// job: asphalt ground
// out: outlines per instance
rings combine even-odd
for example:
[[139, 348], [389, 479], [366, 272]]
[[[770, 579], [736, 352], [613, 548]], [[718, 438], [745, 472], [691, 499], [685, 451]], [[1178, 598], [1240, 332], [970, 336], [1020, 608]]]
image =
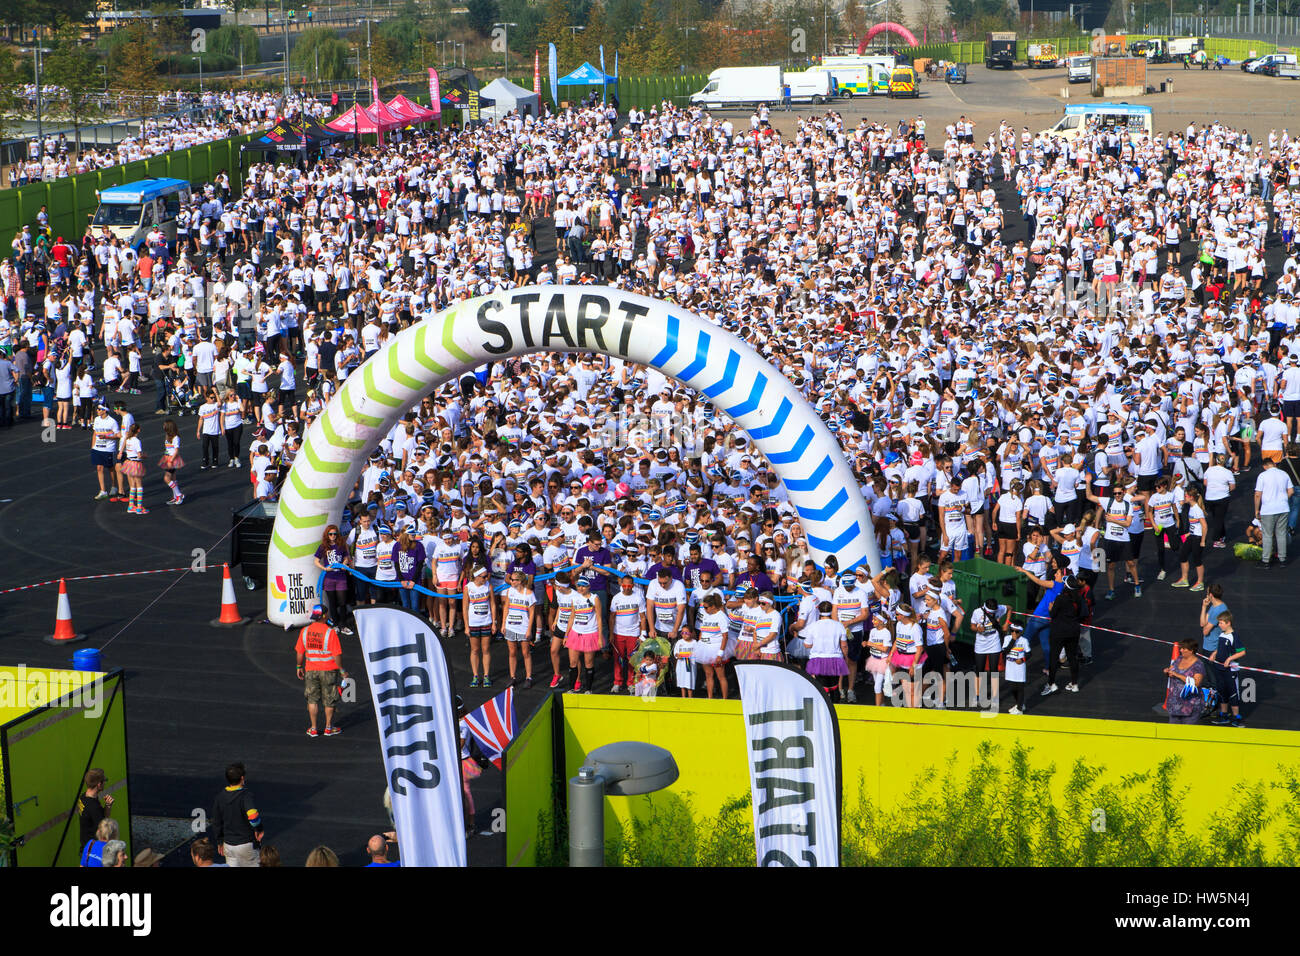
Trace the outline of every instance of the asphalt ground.
[[[229, 558], [232, 511], [251, 498], [245, 469], [200, 470], [191, 417], [180, 420], [186, 466], [181, 477], [187, 503], [170, 508], [156, 467], [145, 477], [147, 516], [128, 516], [124, 505], [95, 501], [88, 432], [53, 432], [53, 441], [43, 441], [38, 419], [0, 432], [0, 590], [53, 578], [191, 566], [198, 548], [206, 556], [207, 570], [74, 582], [69, 585], [74, 624], [87, 641], [55, 649], [42, 640], [54, 629], [55, 586], [0, 595], [0, 662], [63, 668], [78, 647], [102, 648], [105, 666], [125, 668], [132, 801], [135, 814], [187, 820], [210, 805], [228, 761], [243, 760], [267, 826], [267, 839], [295, 866], [319, 843], [332, 847], [346, 866], [364, 863], [364, 841], [388, 826], [382, 806], [384, 776], [368, 687], [359, 681], [357, 702], [341, 707], [341, 737], [308, 739], [301, 683], [294, 678], [294, 634], [263, 623], [266, 591], [246, 592], [236, 578], [241, 611], [256, 622], [231, 630], [208, 626], [219, 610], [222, 562]], [[1098, 601], [1093, 664], [1084, 668], [1081, 692], [1042, 699], [1037, 651], [1031, 666], [1030, 707], [1037, 714], [1146, 721], [1163, 719], [1151, 709], [1162, 699], [1169, 645], [1106, 633], [1103, 626], [1167, 641], [1198, 634], [1199, 595], [1154, 582], [1154, 559], [1149, 546], [1140, 569], [1146, 585], [1141, 599], [1123, 585], [1115, 602]], [[1265, 572], [1221, 549], [1206, 553], [1206, 581], [1222, 583], [1251, 666], [1300, 674], [1300, 653], [1292, 639], [1295, 568]], [[1255, 700], [1242, 707], [1249, 726], [1300, 730], [1297, 678], [1253, 675]], [[455, 637], [443, 641], [456, 685], [471, 709], [505, 686], [505, 649], [494, 644], [494, 688], [470, 690], [466, 642]], [[488, 831], [503, 800], [501, 773], [490, 768], [474, 784], [478, 831]], [[161, 416], [153, 416], [154, 395], [124, 396], [141, 425], [146, 457], [152, 466], [162, 446]], [[551, 670], [545, 652], [539, 647], [536, 688], [516, 690], [516, 709], [520, 724], [542, 702]], [[1249, 520], [1253, 473], [1242, 478], [1228, 521], [1229, 541], [1240, 539]], [[503, 865], [504, 838], [485, 832], [469, 842], [471, 864]], [[1012, 205], [1004, 238], [1014, 242], [1026, 229]], [[611, 682], [612, 662], [598, 658], [596, 687], [605, 691]], [[360, 672], [355, 638], [345, 642], [345, 666]], [[868, 105], [888, 109], [897, 105], [881, 99]], [[183, 851], [168, 862], [186, 864]], [[1272, 245], [1270, 265], [1281, 256]]]

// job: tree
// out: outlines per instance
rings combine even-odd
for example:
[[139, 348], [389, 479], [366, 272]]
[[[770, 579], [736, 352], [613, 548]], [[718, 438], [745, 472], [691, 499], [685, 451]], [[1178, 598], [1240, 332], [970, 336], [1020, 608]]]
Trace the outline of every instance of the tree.
[[96, 0], [0, 0], [0, 21], [9, 24], [32, 24], [44, 26], [54, 26], [64, 19], [74, 23], [82, 23], [96, 7]]
[[350, 79], [355, 76], [349, 45], [337, 36], [333, 29], [313, 27], [303, 30], [291, 53], [291, 66], [296, 73], [313, 79], [332, 80]]
[[497, 22], [498, 14], [498, 5], [497, 0], [467, 0], [466, 7], [467, 17], [470, 27], [482, 36], [488, 36], [494, 22]]
[[257, 30], [251, 26], [223, 26], [207, 33], [207, 53], [228, 56], [247, 63], [260, 61]]
[[118, 48], [118, 58], [112, 73], [113, 85], [128, 93], [142, 95], [141, 112], [147, 114], [153, 112], [157, 104], [154, 94], [161, 88], [161, 80], [158, 73], [160, 59], [157, 44], [151, 32], [143, 22], [137, 21], [125, 29], [127, 36]]
[[98, 85], [98, 57], [92, 46], [81, 44], [79, 26], [69, 21], [63, 21], [57, 29], [52, 50], [46, 57], [44, 63], [44, 81], [63, 88], [61, 99], [69, 114], [74, 126], [74, 135], [78, 153], [80, 149], [79, 129], [90, 110]]
[[7, 46], [0, 46], [0, 139], [16, 138], [22, 134], [22, 121], [20, 117], [23, 107], [18, 91], [26, 80], [21, 74], [12, 49]]

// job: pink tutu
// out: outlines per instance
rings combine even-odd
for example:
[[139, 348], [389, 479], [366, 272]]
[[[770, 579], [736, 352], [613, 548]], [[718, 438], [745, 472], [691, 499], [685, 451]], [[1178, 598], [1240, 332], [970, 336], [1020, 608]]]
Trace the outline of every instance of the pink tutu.
[[889, 671], [889, 666], [886, 659], [873, 656], [867, 658], [866, 669], [869, 673], [876, 674], [885, 674]]
[[570, 650], [585, 652], [593, 652], [601, 649], [601, 638], [598, 631], [586, 634], [570, 631], [566, 639], [565, 646]]
[[142, 461], [137, 461], [127, 460], [121, 464], [122, 474], [129, 477], [139, 478], [144, 476], [145, 472], [145, 467]]

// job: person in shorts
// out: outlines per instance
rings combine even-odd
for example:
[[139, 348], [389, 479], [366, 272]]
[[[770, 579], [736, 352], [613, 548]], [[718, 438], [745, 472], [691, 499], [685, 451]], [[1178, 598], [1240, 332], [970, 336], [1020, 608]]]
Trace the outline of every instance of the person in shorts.
[[307, 700], [310, 722], [307, 735], [314, 738], [320, 735], [317, 729], [317, 714], [323, 706], [325, 717], [324, 736], [335, 736], [342, 732], [334, 723], [335, 712], [340, 699], [339, 688], [340, 679], [347, 680], [347, 673], [342, 669], [341, 648], [338, 632], [324, 617], [323, 607], [316, 605], [311, 610], [311, 623], [302, 629], [296, 647], [298, 680], [305, 680], [305, 696]]
[[529, 688], [533, 686], [532, 665], [532, 646], [530, 639], [534, 626], [538, 601], [523, 572], [516, 571], [510, 574], [509, 585], [503, 595], [502, 610], [502, 630], [508, 646], [510, 684], [514, 687], [519, 681], [517, 674], [518, 660], [522, 655], [525, 671], [524, 687]]

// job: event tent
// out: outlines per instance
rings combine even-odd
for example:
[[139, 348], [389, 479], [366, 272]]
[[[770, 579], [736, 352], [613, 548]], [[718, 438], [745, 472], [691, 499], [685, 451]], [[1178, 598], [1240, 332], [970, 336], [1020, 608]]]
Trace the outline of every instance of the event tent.
[[582, 65], [567, 75], [558, 79], [557, 86], [573, 85], [598, 86], [606, 87], [617, 83], [617, 78], [609, 75], [588, 62], [584, 62]]
[[521, 116], [532, 114], [535, 117], [540, 115], [540, 95], [499, 77], [478, 92], [482, 106], [481, 115], [484, 120], [496, 120], [504, 117], [512, 110], [517, 110]]
[[241, 151], [278, 152], [298, 152], [316, 150], [325, 143], [342, 138], [345, 134], [321, 125], [313, 120], [307, 121], [294, 121], [280, 120], [269, 130], [261, 136], [241, 147]]
[[438, 114], [409, 100], [403, 95], [399, 93], [390, 100], [387, 105], [392, 112], [404, 119], [407, 124], [428, 122], [438, 118]]
[[381, 133], [407, 125], [412, 121], [401, 117], [381, 101], [365, 107], [355, 105], [339, 117], [327, 124], [328, 129], [345, 134], [366, 134]]

